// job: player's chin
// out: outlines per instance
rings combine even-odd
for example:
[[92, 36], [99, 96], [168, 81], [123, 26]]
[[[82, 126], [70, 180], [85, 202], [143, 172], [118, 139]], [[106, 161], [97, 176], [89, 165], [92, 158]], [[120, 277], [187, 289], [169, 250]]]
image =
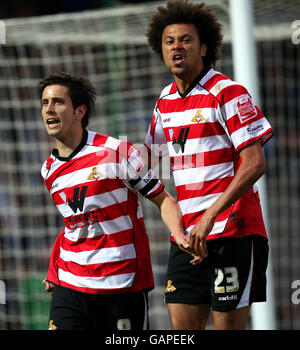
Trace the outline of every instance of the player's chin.
[[58, 134], [59, 132], [60, 134], [61, 129], [59, 124], [55, 125], [56, 126], [51, 126], [47, 124], [46, 125], [46, 130], [49, 136], [54, 136]]
[[59, 138], [60, 132], [57, 130], [51, 130], [47, 129], [46, 131], [47, 131], [48, 136], [56, 138]]
[[172, 67], [171, 71], [173, 75], [181, 79], [183, 79], [185, 76], [186, 72], [184, 68], [182, 67]]

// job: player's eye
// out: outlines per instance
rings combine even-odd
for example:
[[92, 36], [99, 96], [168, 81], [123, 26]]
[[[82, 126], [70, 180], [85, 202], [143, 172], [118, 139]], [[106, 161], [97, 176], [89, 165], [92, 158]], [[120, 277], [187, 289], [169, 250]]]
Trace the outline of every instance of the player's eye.
[[57, 98], [57, 100], [56, 98], [54, 102], [57, 104], [63, 104], [64, 102], [64, 100], [62, 99]]
[[186, 36], [182, 38], [182, 42], [186, 43], [191, 42], [191, 37], [190, 36]]

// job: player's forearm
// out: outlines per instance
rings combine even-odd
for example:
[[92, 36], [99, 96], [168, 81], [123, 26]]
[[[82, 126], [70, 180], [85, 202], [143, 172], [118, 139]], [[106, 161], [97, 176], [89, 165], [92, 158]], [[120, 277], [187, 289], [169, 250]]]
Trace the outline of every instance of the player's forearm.
[[170, 231], [174, 236], [176, 240], [181, 237], [184, 236], [184, 232], [183, 225], [182, 214], [178, 204], [172, 197], [167, 197], [162, 204], [160, 208], [161, 214], [162, 219]]
[[206, 215], [209, 215], [214, 218], [215, 218], [221, 213], [245, 194], [266, 171], [266, 166], [262, 151], [255, 145], [252, 149], [247, 150], [243, 155], [242, 162], [239, 167], [231, 183], [224, 192], [207, 211]]
[[166, 225], [170, 231], [174, 235], [175, 239], [178, 237], [184, 237], [184, 233], [182, 215], [180, 208], [176, 200], [165, 191], [162, 192], [162, 193], [150, 200], [157, 205], [160, 211], [162, 220]]

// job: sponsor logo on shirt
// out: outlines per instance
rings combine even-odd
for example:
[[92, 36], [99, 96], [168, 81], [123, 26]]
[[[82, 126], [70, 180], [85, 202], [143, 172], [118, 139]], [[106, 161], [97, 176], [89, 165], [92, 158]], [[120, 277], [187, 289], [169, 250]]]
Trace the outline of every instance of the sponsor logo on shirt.
[[204, 154], [202, 153], [197, 153], [199, 154], [189, 155], [184, 155], [176, 156], [171, 160], [172, 170], [172, 171], [188, 169], [200, 167], [203, 167], [204, 163]]
[[88, 225], [92, 225], [103, 220], [103, 216], [101, 213], [91, 212], [93, 211], [74, 215], [67, 218], [64, 218], [65, 223], [68, 228], [71, 229], [81, 228]]
[[78, 209], [82, 212], [83, 210], [84, 203], [88, 186], [81, 186], [83, 187], [78, 187], [74, 188], [73, 193], [73, 199], [69, 199], [64, 192], [62, 192], [59, 194], [62, 199], [65, 203], [68, 202], [68, 204], [73, 211], [75, 213], [76, 213]]
[[245, 94], [246, 95], [242, 95], [237, 98], [237, 103], [238, 113], [241, 123], [244, 123], [250, 119], [256, 117], [257, 113], [255, 106], [253, 104], [249, 95]]
[[259, 134], [263, 129], [263, 125], [261, 124], [258, 125], [253, 127], [249, 126], [247, 128], [247, 133], [252, 136], [256, 134]]
[[51, 191], [55, 189], [57, 187], [58, 187], [59, 184], [57, 183], [53, 184], [51, 187]]
[[[187, 138], [189, 133], [190, 127], [182, 127], [179, 132], [177, 139], [174, 137], [172, 144], [175, 151], [177, 153], [181, 150], [182, 153], [184, 153], [185, 146]], [[171, 137], [171, 134], [170, 135]]]

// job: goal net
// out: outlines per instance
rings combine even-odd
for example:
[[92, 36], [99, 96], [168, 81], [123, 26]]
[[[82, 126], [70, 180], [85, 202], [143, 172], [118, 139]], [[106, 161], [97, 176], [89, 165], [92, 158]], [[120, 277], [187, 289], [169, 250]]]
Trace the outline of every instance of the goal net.
[[[40, 113], [40, 102], [37, 88], [39, 81], [51, 72], [60, 71], [75, 72], [87, 76], [95, 86], [97, 91], [96, 116], [90, 120], [89, 129], [116, 137], [127, 137], [131, 143], [142, 144], [152, 116], [153, 107], [163, 87], [171, 82], [171, 77], [162, 62], [148, 47], [145, 36], [146, 28], [151, 15], [162, 2], [151, 2], [146, 4], [60, 15], [5, 20], [6, 38], [5, 44], [0, 45], [0, 293], [0, 329], [47, 329], [49, 304], [51, 299], [43, 289], [41, 282], [46, 273], [51, 247], [63, 224], [62, 220], [44, 187], [40, 174], [40, 167], [53, 148], [52, 140], [46, 135]], [[300, 280], [299, 265], [300, 237], [300, 165], [299, 78], [300, 47], [293, 24], [300, 4], [296, 1], [254, 1], [255, 23], [254, 31], [257, 44], [260, 84], [261, 107], [275, 129], [277, 135], [266, 145], [268, 204], [270, 231], [270, 245], [272, 250], [275, 300], [278, 329], [299, 329], [300, 320], [299, 299], [291, 298], [293, 281]], [[156, 287], [150, 294], [150, 324], [152, 329], [170, 329], [164, 297], [164, 287], [169, 246], [169, 234], [161, 220], [157, 208], [151, 203], [141, 198], [150, 244]], [[222, 58], [216, 68], [228, 76], [233, 77], [228, 1], [217, 1], [209, 0], [205, 3], [217, 14], [224, 27], [224, 44]], [[175, 195], [171, 175], [165, 171], [162, 179], [171, 193]]]

